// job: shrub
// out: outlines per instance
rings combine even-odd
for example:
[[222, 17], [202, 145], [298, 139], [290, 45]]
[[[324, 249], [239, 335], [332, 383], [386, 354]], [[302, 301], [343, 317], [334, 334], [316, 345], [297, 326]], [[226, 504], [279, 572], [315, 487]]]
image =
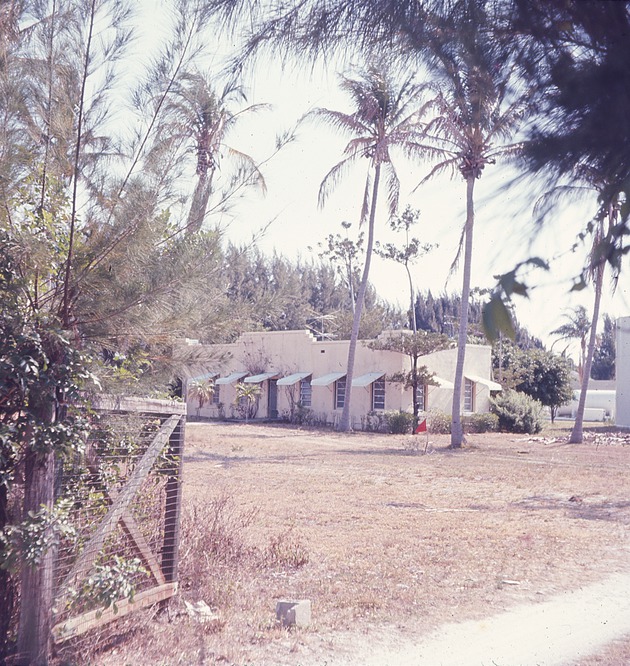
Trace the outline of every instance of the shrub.
[[465, 428], [467, 432], [476, 433], [494, 432], [498, 430], [499, 424], [498, 416], [494, 413], [475, 413], [465, 418]]
[[370, 411], [362, 420], [363, 429], [368, 432], [384, 432], [388, 430], [389, 424], [386, 413], [378, 411]]
[[414, 420], [413, 414], [402, 411], [396, 411], [386, 412], [385, 415], [388, 431], [393, 434], [407, 434], [411, 432], [413, 426]]
[[308, 426], [316, 424], [316, 416], [312, 409], [305, 407], [298, 403], [290, 416], [291, 423], [300, 426]]
[[499, 429], [506, 432], [533, 434], [541, 431], [543, 423], [543, 405], [538, 401], [523, 393], [511, 390], [507, 390], [491, 401], [491, 411], [498, 416]]
[[430, 432], [436, 434], [450, 434], [452, 419], [451, 415], [443, 412], [432, 411], [428, 413], [427, 422], [427, 427]]
[[293, 528], [290, 527], [279, 534], [271, 538], [267, 547], [261, 555], [261, 565], [272, 568], [289, 568], [296, 569], [305, 566], [309, 561], [309, 553], [300, 536], [294, 533]]

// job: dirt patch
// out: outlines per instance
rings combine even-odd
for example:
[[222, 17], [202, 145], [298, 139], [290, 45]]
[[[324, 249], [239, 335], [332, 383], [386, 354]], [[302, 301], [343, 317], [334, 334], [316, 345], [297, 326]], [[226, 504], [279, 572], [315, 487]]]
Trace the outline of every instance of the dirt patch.
[[[148, 616], [140, 631], [137, 618], [124, 642], [92, 658], [95, 664], [212, 664], [320, 666], [350, 662], [367, 647], [370, 651], [410, 641], [413, 645], [445, 624], [485, 619], [522, 605], [540, 604], [560, 594], [603, 581], [612, 574], [629, 572], [628, 548], [630, 447], [623, 437], [608, 433], [595, 434], [585, 445], [567, 446], [562, 431], [535, 438], [504, 435], [470, 435], [463, 451], [451, 452], [446, 436], [431, 436], [427, 455], [409, 455], [406, 437], [305, 431], [283, 427], [236, 424], [192, 424], [187, 427], [180, 597], [166, 614]], [[311, 599], [313, 612], [311, 627], [289, 631], [274, 622], [277, 599]], [[630, 663], [630, 641], [621, 640], [571, 663], [583, 666]], [[201, 623], [188, 615], [182, 601], [205, 601], [215, 614], [211, 622]]]

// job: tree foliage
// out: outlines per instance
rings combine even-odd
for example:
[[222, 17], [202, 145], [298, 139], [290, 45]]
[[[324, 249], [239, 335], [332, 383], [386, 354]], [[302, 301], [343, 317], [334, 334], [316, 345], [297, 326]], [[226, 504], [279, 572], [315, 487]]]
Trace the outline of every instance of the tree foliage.
[[381, 244], [376, 240], [375, 253], [385, 259], [391, 260], [402, 265], [406, 271], [409, 285], [410, 299], [410, 322], [412, 331], [417, 333], [417, 323], [414, 305], [415, 301], [415, 292], [411, 269], [412, 264], [416, 263], [419, 258], [433, 249], [433, 245], [426, 243], [422, 244], [418, 238], [409, 236], [411, 229], [418, 221], [420, 212], [407, 206], [402, 214], [390, 220], [390, 227], [394, 232], [404, 233], [404, 244], [400, 247], [392, 243]]
[[414, 418], [417, 422], [419, 410], [418, 401], [418, 387], [427, 384], [435, 384], [434, 373], [430, 372], [426, 365], [419, 365], [419, 361], [425, 356], [434, 352], [452, 347], [453, 342], [446, 335], [422, 331], [415, 332], [403, 331], [367, 343], [369, 348], [375, 350], [397, 352], [408, 357], [410, 365], [409, 371], [388, 376], [388, 381], [399, 382], [407, 389], [412, 389], [413, 411]]
[[591, 371], [591, 378], [595, 380], [611, 380], [615, 379], [615, 361], [616, 357], [615, 336], [615, 322], [609, 315], [605, 314], [603, 318], [603, 328], [602, 332], [598, 337], [597, 344], [594, 351], [593, 360]]
[[[85, 422], [79, 410], [95, 369], [108, 390], [136, 362], [154, 387], [184, 371], [186, 347], [176, 342], [194, 331], [211, 331], [219, 318], [227, 319], [227, 300], [220, 291], [210, 288], [222, 265], [218, 235], [209, 232], [186, 238], [175, 184], [181, 176], [187, 150], [170, 135], [157, 130], [166, 126], [169, 99], [181, 74], [198, 54], [199, 38], [208, 13], [201, 2], [179, 3], [171, 35], [132, 93], [130, 80], [122, 81], [131, 36], [130, 3], [123, 0], [44, 0], [30, 3], [4, 3], [1, 9], [2, 52], [0, 56], [0, 246], [2, 319], [0, 413], [0, 527], [43, 510], [55, 516], [55, 469], [65, 456], [78, 451], [85, 440]], [[17, 648], [29, 662], [43, 663], [50, 632], [52, 551], [41, 553], [39, 568], [23, 567], [21, 598], [38, 598], [41, 603], [21, 615]], [[24, 484], [23, 503], [18, 513], [9, 513], [8, 494], [16, 478], [17, 465]], [[124, 121], [113, 116], [122, 105], [127, 112]], [[4, 560], [8, 549], [3, 541], [1, 554]]]
[[591, 321], [584, 306], [578, 305], [574, 310], [565, 314], [566, 323], [551, 331], [551, 335], [559, 336], [559, 340], [571, 340], [576, 339], [579, 343], [579, 351], [578, 374], [582, 379], [586, 355], [588, 338], [591, 328]]
[[350, 236], [349, 231], [352, 225], [347, 221], [340, 224], [345, 231], [344, 237], [340, 233], [334, 234], [329, 234], [323, 242], [318, 243], [320, 259], [330, 261], [339, 277], [348, 290], [352, 312], [354, 312], [360, 279], [360, 267], [364, 252], [363, 246], [364, 240], [364, 232], [360, 231], [355, 241]]
[[[317, 261], [291, 260], [279, 254], [265, 255], [255, 248], [230, 245], [225, 250], [220, 285], [233, 307], [234, 316], [239, 317], [238, 330], [291, 330], [310, 329], [316, 336], [331, 339], [348, 339], [351, 332], [353, 313], [346, 282], [327, 260]], [[376, 337], [384, 328], [399, 328], [405, 316], [399, 310], [382, 301], [373, 287], [369, 284], [365, 297], [366, 310], [361, 322], [360, 335], [364, 339]]]
[[524, 393], [509, 389], [504, 391], [491, 401], [491, 411], [498, 416], [498, 426], [500, 430], [510, 432], [532, 434], [540, 432], [543, 424], [543, 405], [535, 399]]
[[505, 340], [500, 349], [498, 344], [493, 349], [493, 366], [495, 370], [495, 375], [501, 378], [502, 384], [517, 391], [528, 395], [550, 409], [552, 422], [559, 407], [571, 401], [573, 396], [570, 365], [565, 357], [556, 355], [543, 349], [523, 350]]

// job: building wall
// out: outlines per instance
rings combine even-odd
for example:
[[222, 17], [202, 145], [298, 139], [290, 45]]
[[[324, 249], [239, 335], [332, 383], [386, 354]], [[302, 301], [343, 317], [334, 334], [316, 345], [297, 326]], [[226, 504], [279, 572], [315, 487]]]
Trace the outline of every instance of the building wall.
[[616, 326], [616, 358], [615, 362], [616, 372], [616, 398], [615, 421], [616, 425], [624, 427], [630, 427], [630, 317], [622, 317], [617, 319]]
[[[214, 369], [224, 378], [233, 372], [246, 371], [251, 375], [267, 372], [276, 372], [278, 378], [301, 372], [312, 372], [312, 380], [334, 372], [346, 373], [349, 341], [319, 341], [309, 331], [246, 332], [233, 344], [212, 346], [212, 351], [226, 358]], [[377, 351], [369, 349], [366, 341], [359, 341], [355, 355], [354, 378], [373, 372], [383, 372], [388, 375], [409, 370], [409, 360], [405, 355], [389, 351]], [[311, 409], [319, 420], [335, 424], [341, 416], [341, 409], [335, 409], [335, 383], [328, 386], [313, 386]], [[425, 365], [439, 377], [452, 382], [454, 377], [457, 349], [449, 349], [429, 354], [421, 359], [420, 364]], [[491, 379], [491, 355], [489, 346], [468, 345], [466, 354], [465, 373]], [[366, 415], [372, 408], [372, 384], [365, 387], [352, 387], [351, 412], [353, 427], [360, 428]], [[385, 382], [385, 409], [412, 411], [412, 393], [397, 383]], [[201, 417], [234, 416], [235, 384], [219, 386], [219, 399], [223, 406], [221, 415], [216, 405], [204, 405], [200, 412]], [[452, 404], [452, 388], [429, 386], [427, 409], [450, 413]], [[299, 382], [291, 387], [277, 386], [277, 408], [279, 414], [289, 413], [292, 404], [299, 400]], [[488, 411], [490, 393], [487, 386], [479, 383], [475, 385], [475, 412]], [[267, 410], [270, 382], [263, 381], [257, 417], [262, 418], [268, 416]], [[189, 402], [190, 414], [197, 414], [197, 402], [192, 398]]]
[[[586, 395], [584, 421], [601, 421], [615, 419], [616, 405], [616, 390], [589, 389]], [[579, 403], [580, 391], [576, 390], [573, 393], [573, 398], [571, 402], [559, 408], [556, 415], [560, 418], [575, 418]], [[595, 380], [590, 380], [589, 385], [596, 383]]]

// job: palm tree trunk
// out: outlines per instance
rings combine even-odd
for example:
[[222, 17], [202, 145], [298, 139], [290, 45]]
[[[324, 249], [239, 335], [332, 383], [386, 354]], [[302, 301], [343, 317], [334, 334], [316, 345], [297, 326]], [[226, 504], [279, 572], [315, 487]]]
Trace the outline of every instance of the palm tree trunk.
[[368, 236], [365, 261], [362, 277], [357, 297], [349, 346], [346, 377], [346, 390], [343, 410], [339, 426], [339, 431], [346, 432], [351, 431], [350, 413], [351, 393], [355, 356], [359, 333], [361, 318], [368, 282], [374, 239], [374, 231], [377, 200], [381, 167], [377, 162], [375, 169], [368, 229]]
[[584, 360], [580, 394], [576, 416], [573, 429], [569, 438], [569, 443], [583, 443], [583, 421], [587, 394], [591, 371], [593, 357], [596, 341], [597, 322], [598, 322], [602, 291], [605, 268], [605, 264], [603, 261], [596, 267], [595, 282], [595, 296], [592, 320], [588, 346]]
[[463, 430], [461, 410], [462, 387], [467, 336], [469, 299], [472, 258], [474, 215], [474, 199], [473, 195], [475, 180], [474, 175], [468, 175], [466, 182], [467, 187], [466, 200], [466, 222], [464, 242], [464, 255], [463, 280], [458, 338], [458, 348], [454, 384], [452, 408], [451, 448], [461, 448], [463, 439]]
[[191, 235], [200, 231], [204, 221], [207, 210], [208, 203], [211, 191], [212, 179], [212, 174], [209, 176], [199, 176], [193, 195], [185, 229], [187, 235]]
[[414, 295], [413, 282], [408, 262], [405, 263], [405, 268], [407, 272], [410, 290], [410, 304], [411, 306], [410, 315], [413, 333], [416, 334], [417, 332], [416, 314], [415, 310]]

